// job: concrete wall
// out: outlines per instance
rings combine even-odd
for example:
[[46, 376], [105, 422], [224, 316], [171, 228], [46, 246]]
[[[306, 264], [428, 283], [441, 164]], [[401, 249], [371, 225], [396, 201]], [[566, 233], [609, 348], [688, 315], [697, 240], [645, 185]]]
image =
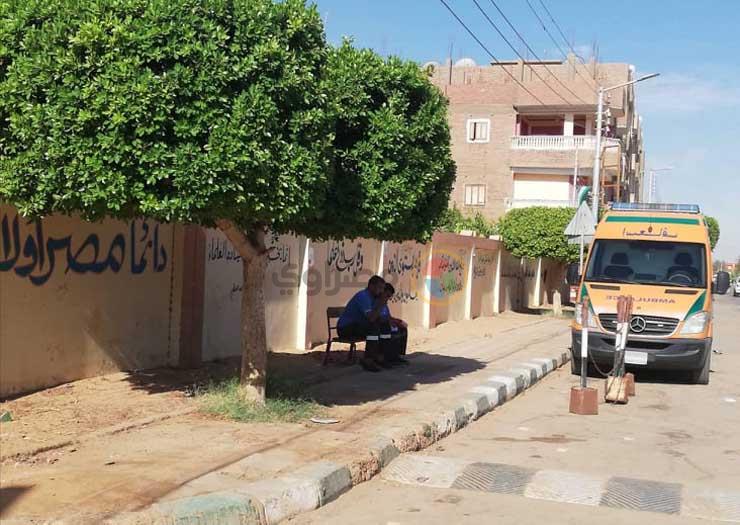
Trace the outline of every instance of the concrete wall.
[[307, 281], [307, 295], [306, 346], [311, 347], [326, 341], [327, 334], [326, 308], [344, 306], [354, 294], [365, 287], [369, 278], [379, 272], [380, 263], [381, 242], [367, 239], [346, 240], [316, 243], [311, 242], [309, 249], [309, 259]]
[[[202, 362], [241, 354], [242, 260], [222, 233], [193, 226], [167, 225], [146, 221], [88, 223], [73, 217], [54, 216], [35, 223], [18, 216], [12, 207], [0, 207], [0, 396], [11, 395], [113, 371], [151, 368], [161, 366], [197, 366]], [[264, 283], [268, 347], [273, 350], [307, 348], [327, 341], [326, 307], [343, 306], [375, 274], [382, 274], [397, 290], [390, 303], [391, 314], [407, 321], [410, 326], [430, 328], [444, 322], [474, 318], [533, 304], [538, 293], [542, 302], [560, 277], [551, 263], [542, 263], [537, 282], [537, 261], [521, 261], [502, 250], [500, 241], [438, 232], [429, 244], [395, 243], [364, 239], [318, 242], [292, 236], [268, 235], [269, 260]]]
[[115, 371], [147, 368], [177, 364], [179, 349], [182, 254], [182, 227], [141, 220], [127, 222], [108, 220], [98, 223], [89, 223], [74, 217], [51, 216], [39, 221], [30, 221], [18, 215], [13, 207], [2, 205], [0, 209], [0, 397], [16, 394]]
[[500, 280], [499, 303], [499, 311], [518, 310], [522, 305], [522, 292], [523, 288], [522, 283], [523, 279], [522, 274], [522, 260], [503, 250], [501, 256]]
[[426, 297], [426, 278], [431, 246], [413, 242], [397, 243], [386, 242], [383, 250], [384, 254], [382, 277], [394, 286], [396, 293], [389, 303], [389, 307], [392, 316], [403, 319], [411, 326], [426, 326], [429, 321], [425, 312], [428, 308], [428, 301]]
[[[243, 265], [240, 257], [222, 232], [213, 229], [205, 230], [205, 282], [204, 291], [202, 360], [207, 361], [237, 355], [241, 353], [241, 307], [243, 280]], [[298, 309], [298, 294], [303, 256], [306, 239], [286, 235], [268, 234], [268, 246], [274, 248], [268, 256], [270, 260], [266, 272], [264, 288], [266, 307], [266, 325], [269, 349], [295, 348], [296, 344]]]
[[495, 298], [494, 294], [495, 278], [497, 267], [499, 249], [476, 249], [473, 260], [473, 280], [471, 294], [471, 318], [490, 316], [494, 315], [494, 304]]

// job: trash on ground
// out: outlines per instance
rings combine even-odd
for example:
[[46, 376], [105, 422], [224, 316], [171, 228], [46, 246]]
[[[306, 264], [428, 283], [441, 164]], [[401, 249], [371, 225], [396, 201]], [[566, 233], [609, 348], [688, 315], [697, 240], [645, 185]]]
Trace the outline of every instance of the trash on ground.
[[310, 421], [317, 424], [335, 424], [340, 422], [340, 420], [331, 418], [327, 418], [311, 417]]

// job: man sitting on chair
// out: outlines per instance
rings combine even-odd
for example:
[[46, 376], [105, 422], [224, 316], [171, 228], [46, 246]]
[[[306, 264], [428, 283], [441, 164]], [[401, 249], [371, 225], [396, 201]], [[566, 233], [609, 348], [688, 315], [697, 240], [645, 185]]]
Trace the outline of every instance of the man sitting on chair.
[[365, 353], [360, 362], [361, 366], [369, 371], [378, 372], [381, 366], [387, 368], [392, 365], [384, 359], [390, 345], [391, 333], [391, 328], [388, 320], [381, 319], [381, 311], [386, 305], [387, 299], [384, 294], [385, 288], [385, 281], [380, 277], [376, 275], [370, 278], [366, 288], [356, 293], [347, 304], [337, 323], [337, 334], [343, 338], [351, 338], [364, 337], [366, 342]]

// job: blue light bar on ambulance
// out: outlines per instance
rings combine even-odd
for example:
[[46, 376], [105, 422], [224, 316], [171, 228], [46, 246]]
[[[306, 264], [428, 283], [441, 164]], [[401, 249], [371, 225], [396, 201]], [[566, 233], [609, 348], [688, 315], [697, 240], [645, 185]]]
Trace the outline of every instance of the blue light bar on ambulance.
[[614, 211], [658, 211], [665, 212], [688, 213], [697, 214], [701, 213], [699, 205], [693, 204], [674, 204], [652, 203], [626, 203], [616, 202], [611, 204], [611, 209]]

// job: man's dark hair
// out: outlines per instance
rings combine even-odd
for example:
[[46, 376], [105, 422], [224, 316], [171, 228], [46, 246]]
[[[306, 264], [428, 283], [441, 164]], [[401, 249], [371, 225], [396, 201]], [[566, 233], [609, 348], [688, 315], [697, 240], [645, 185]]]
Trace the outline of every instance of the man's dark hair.
[[377, 275], [373, 275], [369, 280], [368, 283], [368, 287], [377, 285], [377, 284], [385, 282], [383, 278]]
[[385, 285], [385, 291], [391, 295], [394, 295], [395, 293], [395, 289], [392, 284], [386, 282]]

